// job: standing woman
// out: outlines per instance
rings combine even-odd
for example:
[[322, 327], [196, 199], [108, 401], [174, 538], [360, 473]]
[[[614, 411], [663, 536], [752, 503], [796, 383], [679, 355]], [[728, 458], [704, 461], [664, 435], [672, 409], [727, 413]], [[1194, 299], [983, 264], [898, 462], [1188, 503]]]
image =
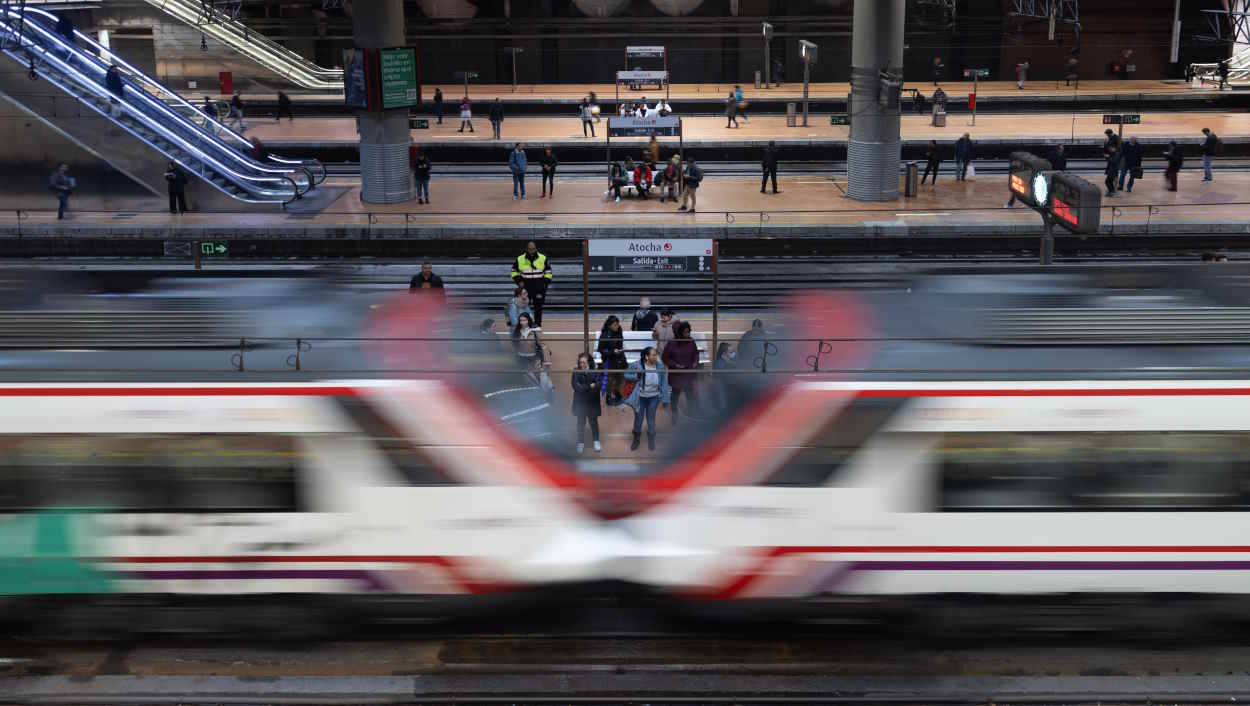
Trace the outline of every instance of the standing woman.
[[473, 126], [471, 120], [471, 102], [467, 94], [462, 100], [460, 107], [460, 119], [461, 123], [458, 132], [463, 132], [467, 125], [470, 132], [474, 132]]
[[923, 185], [931, 172], [933, 176], [932, 183], [935, 187], [940, 164], [939, 148], [936, 140], [930, 140], [926, 151], [927, 163], [922, 177], [920, 183]]
[[671, 392], [671, 401], [670, 410], [674, 427], [678, 421], [678, 406], [683, 392], [687, 392], [687, 414], [697, 401], [696, 381], [694, 372], [699, 367], [699, 353], [696, 342], [691, 338], [691, 327], [689, 322], [677, 322], [674, 332], [674, 338], [665, 345], [661, 360], [669, 370], [681, 371], [670, 380]]
[[517, 323], [513, 333], [513, 340], [517, 355], [524, 361], [531, 364], [536, 360], [542, 361], [543, 357], [543, 347], [540, 335], [541, 329], [534, 326], [529, 314], [524, 312], [519, 314]]
[[671, 397], [671, 391], [667, 377], [667, 370], [659, 359], [655, 348], [648, 347], [643, 350], [639, 360], [630, 366], [625, 378], [636, 382], [626, 402], [634, 411], [633, 434], [630, 450], [637, 450], [640, 444], [641, 433], [644, 417], [647, 425], [648, 449], [655, 450], [655, 416], [660, 404], [669, 404]]
[[738, 128], [739, 126], [737, 122], [738, 106], [734, 93], [730, 92], [726, 101], [726, 106], [725, 113], [727, 117], [727, 128]]
[[592, 435], [594, 452], [601, 453], [600, 435], [598, 418], [601, 414], [599, 391], [599, 375], [591, 368], [589, 356], [584, 352], [577, 355], [576, 368], [572, 374], [571, 384], [573, 389], [572, 414], [577, 420], [577, 453], [584, 453], [584, 437], [585, 428], [588, 422]]
[[[624, 337], [619, 318], [613, 315], [608, 317], [601, 331], [597, 348], [602, 360], [602, 367], [609, 371], [623, 371], [628, 366], [624, 352]], [[622, 377], [620, 372], [609, 372], [606, 389], [607, 404], [612, 405], [619, 404], [620, 392]]]

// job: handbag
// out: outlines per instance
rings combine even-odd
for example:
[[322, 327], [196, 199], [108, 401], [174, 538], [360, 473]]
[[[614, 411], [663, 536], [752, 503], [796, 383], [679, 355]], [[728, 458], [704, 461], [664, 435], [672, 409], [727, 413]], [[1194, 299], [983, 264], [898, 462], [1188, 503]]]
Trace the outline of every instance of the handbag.
[[621, 391], [621, 400], [628, 399], [637, 384], [637, 381], [628, 381], [628, 380], [623, 383]]
[[966, 177], [975, 177], [976, 172], [975, 171], [975, 166], [969, 162], [967, 169]]

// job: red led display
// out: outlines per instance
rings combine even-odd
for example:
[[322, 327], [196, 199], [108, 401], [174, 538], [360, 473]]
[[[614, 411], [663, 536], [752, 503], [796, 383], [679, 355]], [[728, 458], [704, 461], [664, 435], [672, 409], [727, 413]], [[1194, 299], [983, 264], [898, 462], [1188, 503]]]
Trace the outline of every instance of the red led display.
[[1053, 216], [1069, 224], [1075, 228], [1079, 225], [1078, 216], [1067, 203], [1063, 202], [1057, 196], [1052, 198], [1051, 209]]

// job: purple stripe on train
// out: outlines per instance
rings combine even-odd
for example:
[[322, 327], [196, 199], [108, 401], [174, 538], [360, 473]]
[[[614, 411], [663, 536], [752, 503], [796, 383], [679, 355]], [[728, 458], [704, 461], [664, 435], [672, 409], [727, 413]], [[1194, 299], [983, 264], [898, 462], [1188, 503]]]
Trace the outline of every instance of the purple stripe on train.
[[212, 570], [161, 570], [117, 572], [120, 578], [157, 581], [184, 580], [296, 580], [325, 579], [359, 581], [370, 591], [385, 591], [388, 587], [375, 572], [363, 570], [333, 569], [240, 569]]

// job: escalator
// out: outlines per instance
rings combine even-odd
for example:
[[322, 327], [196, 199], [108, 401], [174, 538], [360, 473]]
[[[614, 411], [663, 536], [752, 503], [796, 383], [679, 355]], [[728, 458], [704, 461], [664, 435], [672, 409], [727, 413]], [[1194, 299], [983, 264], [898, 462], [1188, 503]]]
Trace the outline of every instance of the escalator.
[[[0, 6], [0, 51], [19, 66], [0, 70], [0, 93], [45, 124], [157, 194], [166, 193], [164, 175], [168, 161], [177, 162], [192, 180], [187, 194], [198, 210], [221, 208], [238, 209], [241, 204], [284, 205], [301, 198], [325, 178], [325, 170], [317, 160], [293, 160], [270, 156], [261, 161], [249, 157], [250, 141], [219, 122], [208, 118], [185, 100], [94, 41], [89, 35], [76, 31], [73, 46], [56, 32], [57, 17], [41, 9]], [[45, 82], [74, 98], [73, 109], [44, 110], [30, 90], [31, 81]], [[110, 65], [117, 66], [123, 80], [120, 96], [106, 88], [105, 76]]]
[[204, 22], [204, 4], [199, 0], [146, 0], [149, 4], [184, 22], [259, 64], [284, 79], [302, 88], [337, 93], [343, 92], [343, 69], [326, 69], [258, 33], [253, 31], [237, 20], [220, 14], [215, 15], [210, 22]]

